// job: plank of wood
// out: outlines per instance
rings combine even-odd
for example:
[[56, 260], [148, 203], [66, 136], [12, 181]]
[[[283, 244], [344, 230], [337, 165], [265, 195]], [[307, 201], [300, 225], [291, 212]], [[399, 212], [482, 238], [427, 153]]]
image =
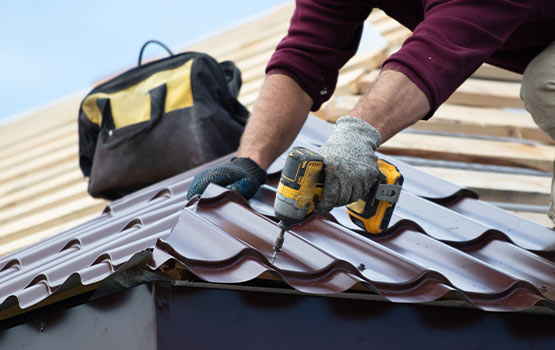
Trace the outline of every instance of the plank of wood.
[[84, 96], [84, 93], [77, 93], [64, 98], [45, 107], [21, 116], [13, 120], [1, 123], [0, 132], [0, 150], [12, 145], [17, 144], [41, 135], [46, 132], [55, 128], [67, 125], [69, 123], [77, 123], [78, 112], [80, 103]]
[[3, 208], [0, 212], [0, 227], [10, 222], [15, 218], [20, 219], [31, 216], [50, 209], [51, 208], [78, 199], [90, 196], [87, 192], [87, 183], [80, 181], [75, 183], [65, 186], [45, 196], [36, 196], [23, 202], [19, 202], [12, 206]]
[[256, 41], [247, 41], [242, 47], [224, 54], [217, 56], [218, 60], [231, 60], [237, 63], [243, 61], [247, 61], [260, 54], [266, 52], [273, 52], [276, 46], [287, 33], [287, 26], [281, 26], [272, 29], [266, 36]]
[[519, 143], [465, 138], [434, 135], [426, 135], [401, 132], [380, 146], [380, 152], [395, 155], [403, 155], [437, 159], [489, 164], [526, 167], [551, 172], [555, 155], [555, 146], [537, 144], [533, 145]]
[[551, 221], [546, 214], [530, 212], [520, 211], [508, 211], [514, 214], [522, 217], [537, 223], [543, 226], [550, 228], [554, 228], [554, 225], [552, 221]]
[[383, 46], [374, 49], [363, 52], [358, 53], [349, 60], [340, 70], [340, 74], [346, 73], [358, 69], [373, 70], [378, 67], [381, 66], [387, 57], [387, 47]]
[[479, 67], [477, 71], [473, 73], [472, 77], [477, 78], [495, 80], [517, 82], [522, 82], [522, 75], [485, 63]]
[[387, 19], [389, 20], [383, 20], [379, 22], [375, 23], [372, 23], [375, 30], [383, 36], [387, 35], [388, 34], [399, 30], [406, 27], [401, 24], [392, 18]]
[[[504, 109], [444, 104], [438, 109], [433, 117], [426, 121], [420, 121], [410, 127], [415, 129], [477, 135], [517, 138], [537, 141], [548, 144], [555, 144], [553, 139], [537, 127], [529, 113], [523, 110], [508, 110]], [[360, 99], [360, 95], [346, 95], [335, 97], [327, 103], [322, 114], [324, 120], [334, 123], [339, 116], [348, 114]]]
[[47, 147], [51, 143], [71, 135], [77, 135], [77, 121], [53, 128], [44, 132], [43, 133], [14, 144], [9, 145], [0, 150], [0, 161], [13, 157], [17, 157], [24, 153], [36, 148]]
[[[502, 137], [507, 137], [538, 141], [548, 144], [555, 144], [554, 140], [537, 126], [528, 112], [524, 110], [509, 110], [505, 109], [464, 106], [445, 104], [438, 109], [434, 117], [431, 119], [441, 127], [450, 128], [447, 131], [474, 134], [479, 134]], [[427, 129], [426, 122], [422, 122], [420, 128]], [[433, 130], [433, 125], [428, 129]]]
[[371, 12], [367, 19], [367, 21], [374, 25], [380, 23], [384, 21], [388, 21], [391, 19], [383, 10], [376, 8], [374, 8]]
[[251, 104], [255, 101], [261, 87], [263, 83], [263, 79], [256, 79], [243, 85], [240, 92], [239, 96], [239, 100], [245, 105]]
[[37, 158], [32, 161], [28, 162], [3, 170], [0, 174], [0, 184], [10, 181], [18, 177], [37, 172], [43, 171], [50, 167], [55, 166], [56, 164], [68, 161], [73, 161], [78, 165], [78, 152], [77, 145], [73, 145], [53, 152], [43, 157]]
[[80, 198], [76, 198], [61, 205], [55, 206], [48, 209], [23, 218], [16, 218], [8, 223], [3, 225], [0, 234], [0, 246], [1, 246], [13, 240], [22, 238], [29, 235], [42, 231], [61, 224], [70, 220], [74, 220], [95, 213], [99, 215], [105, 207], [106, 201], [96, 199], [87, 196]]
[[524, 104], [520, 98], [520, 83], [516, 82], [509, 82], [474, 79], [470, 78], [461, 85], [456, 91], [447, 101], [448, 103], [474, 106], [497, 107], [524, 108]]
[[470, 188], [479, 194], [481, 200], [499, 202], [516, 203], [536, 205], [548, 205], [550, 198], [551, 179], [550, 177], [480, 171], [461, 169], [455, 169], [425, 166], [417, 166], [417, 168], [428, 173], [457, 184], [464, 187]]
[[403, 44], [406, 39], [412, 35], [412, 32], [408, 29], [404, 27], [402, 27], [394, 31], [387, 33], [383, 36], [385, 40], [391, 48], [394, 48], [399, 47]]
[[60, 177], [67, 173], [75, 173], [80, 172], [77, 163], [71, 159], [57, 163], [49, 167], [37, 172], [30, 172], [21, 176], [15, 177], [10, 180], [0, 184], [0, 196], [6, 196], [23, 191], [27, 189], [32, 190], [33, 186], [50, 181], [53, 179]]
[[78, 212], [72, 213], [64, 217], [60, 217], [57, 221], [48, 226], [40, 227], [25, 234], [14, 235], [8, 239], [4, 239], [0, 245], [0, 257], [7, 254], [53, 236], [90, 220], [100, 215], [103, 205], [99, 204], [100, 205], [83, 208]]
[[77, 184], [87, 184], [86, 180], [78, 169], [71, 168], [70, 167], [67, 172], [60, 172], [56, 175], [45, 179], [46, 180], [30, 183], [28, 186], [16, 188], [16, 190], [0, 194], [0, 211], [16, 206], [19, 206], [25, 203], [60, 191], [69, 186]]
[[355, 69], [347, 72], [343, 72], [339, 75], [335, 91], [333, 97], [329, 100], [332, 101], [336, 99], [336, 98], [340, 98], [351, 93], [351, 82], [362, 74], [367, 70], [363, 68], [358, 68], [360, 69]]
[[[495, 107], [525, 108], [520, 97], [520, 84], [516, 82], [493, 81], [489, 80], [475, 79], [471, 78], [464, 82], [451, 96], [447, 101], [448, 103], [474, 106]], [[370, 72], [365, 74], [357, 79], [353, 83], [353, 91], [357, 94], [363, 94], [373, 86], [378, 76], [375, 72]]]
[[275, 9], [266, 15], [233, 28], [227, 29], [221, 33], [210, 37], [199, 42], [189, 45], [187, 49], [210, 53], [216, 57], [222, 56], [229, 52], [236, 50], [242, 46], [245, 42], [250, 42], [264, 36], [268, 31], [277, 26], [287, 26], [294, 10], [294, 3], [289, 3]]
[[29, 150], [20, 153], [20, 154], [1, 160], [0, 161], [0, 169], [9, 169], [27, 163], [32, 162], [36, 159], [48, 156], [51, 153], [73, 147], [78, 144], [78, 136], [75, 132], [64, 137], [59, 138], [39, 147], [35, 147]]
[[248, 76], [250, 70], [260, 70], [264, 71], [264, 70], [272, 55], [274, 51], [273, 50], [268, 50], [261, 53], [257, 55], [253, 56], [248, 59], [235, 62], [240, 70], [242, 74], [242, 81], [246, 83], [254, 80]]
[[246, 90], [250, 92], [248, 84], [254, 82], [258, 85], [265, 77], [265, 69], [268, 62], [271, 57], [272, 53], [268, 52], [260, 56], [260, 60], [259, 64], [245, 69], [241, 69], [243, 85], [241, 90]]

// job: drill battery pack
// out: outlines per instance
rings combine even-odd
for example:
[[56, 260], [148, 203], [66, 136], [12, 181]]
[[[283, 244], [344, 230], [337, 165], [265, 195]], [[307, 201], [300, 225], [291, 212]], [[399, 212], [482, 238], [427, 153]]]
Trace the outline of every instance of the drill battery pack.
[[347, 205], [347, 210], [350, 218], [355, 224], [369, 233], [376, 234], [380, 234], [387, 230], [390, 221], [397, 201], [399, 197], [404, 179], [397, 167], [386, 161], [378, 158], [378, 163], [379, 174], [376, 182], [366, 196], [359, 200]]

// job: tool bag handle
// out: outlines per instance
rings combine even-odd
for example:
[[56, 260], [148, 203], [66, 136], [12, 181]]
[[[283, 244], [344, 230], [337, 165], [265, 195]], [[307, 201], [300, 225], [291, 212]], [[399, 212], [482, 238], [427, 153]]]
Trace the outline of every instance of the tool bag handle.
[[161, 42], [157, 40], [149, 40], [145, 42], [141, 48], [140, 51], [138, 59], [138, 66], [141, 66], [142, 62], [142, 59], [144, 51], [148, 45], [153, 43], [158, 45], [165, 49], [169, 55], [170, 56], [174, 56], [173, 52], [164, 44]]
[[151, 113], [150, 120], [142, 124], [141, 127], [133, 131], [117, 137], [117, 139], [111, 141], [115, 128], [109, 99], [97, 99], [96, 103], [102, 114], [102, 121], [98, 141], [107, 149], [113, 149], [142, 133], [149, 131], [157, 125], [163, 116], [165, 109], [166, 94], [167, 90], [166, 84], [163, 84], [149, 91], [151, 106], [150, 105]]
[[[113, 149], [142, 133], [149, 131], [156, 126], [162, 117], [165, 110], [165, 105], [167, 86], [163, 84], [149, 91], [151, 106], [151, 114], [149, 122], [141, 125], [141, 127], [133, 131], [117, 137], [115, 140], [111, 140], [115, 129], [115, 123], [114, 123], [109, 99], [97, 99], [96, 103], [102, 114], [102, 120], [98, 142], [107, 149]], [[164, 44], [157, 40], [147, 40], [142, 46], [139, 53], [138, 62], [138, 66], [141, 66], [144, 52], [147, 46], [151, 44], [157, 44], [166, 50], [170, 56], [174, 56], [173, 52]]]

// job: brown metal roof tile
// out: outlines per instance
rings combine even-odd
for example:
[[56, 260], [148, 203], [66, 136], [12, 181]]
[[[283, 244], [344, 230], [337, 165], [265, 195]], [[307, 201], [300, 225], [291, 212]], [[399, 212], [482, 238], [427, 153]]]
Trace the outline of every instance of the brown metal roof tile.
[[[394, 233], [375, 240], [371, 240], [347, 229], [325, 217], [314, 216], [288, 232], [282, 251], [274, 264], [268, 262], [272, 252], [272, 243], [279, 230], [274, 222], [257, 213], [239, 196], [233, 192], [211, 185], [201, 200], [183, 211], [180, 221], [168, 239], [160, 242], [154, 252], [159, 249], [165, 252], [164, 257], [177, 259], [202, 279], [213, 282], [239, 283], [254, 279], [267, 271], [273, 271], [293, 287], [304, 292], [319, 293], [335, 293], [345, 291], [358, 282], [365, 282], [373, 286], [387, 298], [392, 285], [397, 293], [395, 301], [433, 300], [443, 295], [414, 295], [414, 286], [426, 281], [428, 289], [437, 282], [438, 287], [430, 289], [445, 294], [451, 289], [458, 291], [475, 305], [487, 310], [501, 310], [507, 302], [507, 310], [524, 310], [541, 301], [554, 301], [551, 294], [545, 294], [542, 290], [553, 288], [553, 279], [548, 271], [555, 269], [553, 263], [517, 247], [511, 245], [521, 257], [528, 256], [527, 265], [538, 278], [527, 279], [504, 270], [497, 264], [489, 264], [494, 260], [484, 261], [420, 232], [404, 228]], [[156, 259], [154, 267], [159, 266], [165, 259]], [[499, 241], [503, 246], [511, 243]]]
[[[102, 215], [86, 223], [0, 259], [0, 313], [14, 304], [26, 308], [37, 304], [59, 291], [104, 280], [139, 253], [153, 249], [150, 265], [154, 268], [171, 259], [178, 261], [201, 279], [216, 283], [241, 283], [255, 279], [270, 272], [298, 290], [310, 293], [339, 293], [356, 286], [396, 302], [425, 302], [444, 297], [462, 299], [484, 310], [509, 311], [524, 310], [536, 304], [555, 309], [555, 232], [477, 200], [473, 192], [428, 175], [390, 157], [405, 175], [404, 189], [388, 234], [370, 237], [351, 223], [344, 208], [337, 208], [325, 216], [313, 216], [287, 233], [283, 249], [275, 263], [271, 264], [272, 245], [279, 231], [273, 212], [273, 201], [285, 154], [270, 167], [267, 184], [248, 202], [235, 193], [212, 185], [200, 200], [186, 201], [186, 191], [197, 171], [229, 160], [230, 155], [139, 191], [110, 204]], [[295, 143], [314, 148], [323, 143], [333, 128], [311, 116]]]

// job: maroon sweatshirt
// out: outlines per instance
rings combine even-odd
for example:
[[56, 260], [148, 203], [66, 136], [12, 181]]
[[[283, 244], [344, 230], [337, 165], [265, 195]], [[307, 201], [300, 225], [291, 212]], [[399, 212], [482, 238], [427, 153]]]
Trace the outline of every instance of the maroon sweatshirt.
[[311, 110], [317, 110], [323, 102], [330, 98], [335, 88], [339, 69], [356, 53], [364, 22], [373, 8], [380, 8], [414, 33], [404, 43], [401, 49], [386, 60], [382, 69], [392, 69], [403, 73], [422, 90], [429, 100], [431, 111], [428, 118], [484, 61], [521, 74], [529, 62], [555, 39], [555, 0], [297, 0], [295, 9], [287, 35], [279, 44], [266, 69], [267, 74], [281, 73], [290, 76], [310, 95], [314, 102]]

